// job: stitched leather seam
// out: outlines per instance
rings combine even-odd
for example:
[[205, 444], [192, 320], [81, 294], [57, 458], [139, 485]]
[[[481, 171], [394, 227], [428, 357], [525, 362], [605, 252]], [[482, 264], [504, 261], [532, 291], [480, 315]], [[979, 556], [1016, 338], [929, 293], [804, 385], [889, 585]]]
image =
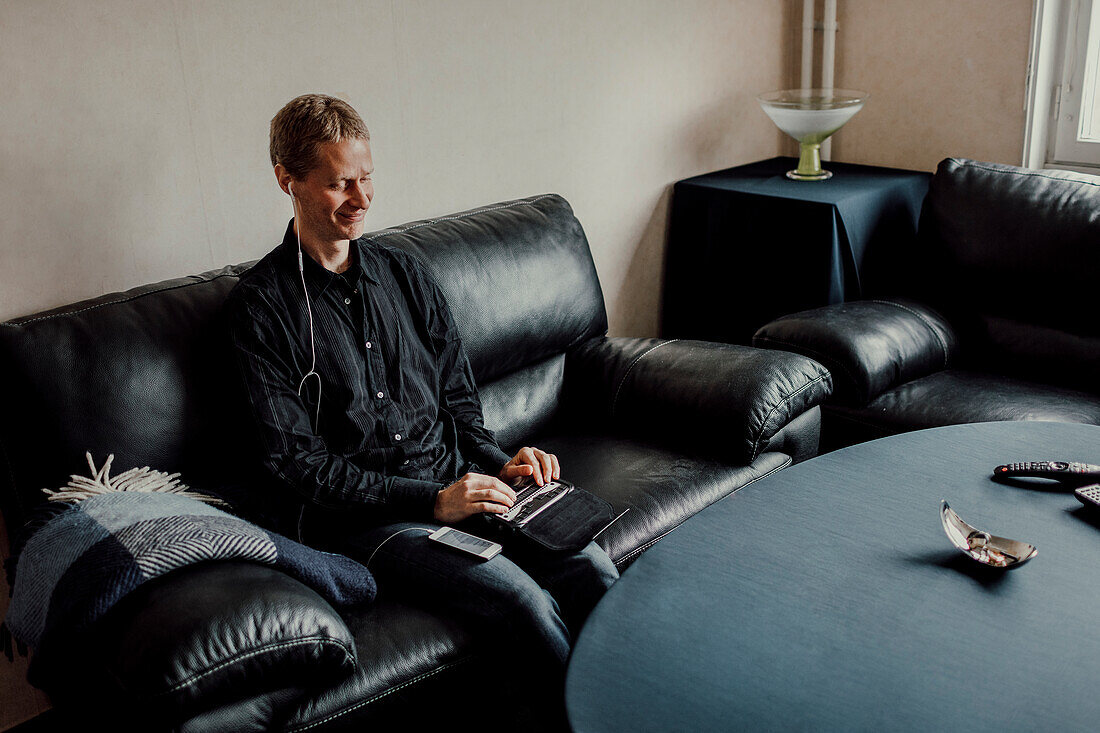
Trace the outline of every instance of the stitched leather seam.
[[759, 429], [759, 433], [753, 444], [753, 451], [750, 460], [754, 460], [759, 453], [761, 441], [764, 439], [764, 430], [767, 426], [772, 416], [781, 406], [785, 407], [789, 406], [794, 397], [813, 385], [830, 376], [827, 374], [820, 374], [814, 379], [806, 383], [789, 395], [784, 398], [781, 402], [773, 406], [762, 422]]
[[886, 305], [892, 305], [909, 313], [922, 322], [929, 330], [939, 343], [943, 353], [944, 367], [948, 368], [948, 348], [946, 342], [930, 321], [922, 314], [911, 308], [896, 302], [883, 300], [874, 300], [870, 302]]
[[610, 412], [610, 416], [614, 419], [618, 399], [621, 391], [629, 374], [636, 365], [644, 358], [657, 349], [680, 340], [681, 339], [672, 339], [655, 345], [641, 354], [633, 360], [624, 373], [620, 380], [613, 399]]
[[[661, 539], [676, 529], [698, 512], [695, 512], [664, 532], [660, 535], [652, 540], [624, 555], [613, 563], [617, 566], [630, 558], [644, 551], [653, 545]], [[767, 477], [786, 467], [790, 466], [793, 462], [793, 458], [789, 456], [785, 462], [773, 469], [757, 477], [752, 479], [728, 494], [719, 498], [707, 505], [708, 506], [730, 496], [757, 481]], [[698, 511], [701, 511], [707, 507], [704, 507]]]
[[678, 527], [687, 519], [685, 519], [673, 527], [667, 530], [652, 540], [624, 555], [614, 563], [617, 565], [638, 554], [644, 551], [653, 545], [658, 541]]
[[239, 273], [224, 273], [207, 279], [170, 286], [107, 302], [95, 304], [75, 311], [69, 311], [42, 316], [14, 323], [9, 321], [0, 323], [0, 326], [5, 326], [16, 328], [40, 321], [76, 315], [103, 307], [127, 302], [162, 292], [208, 283], [224, 277], [232, 277], [239, 278], [244, 272]]
[[822, 363], [828, 370], [842, 372], [853, 385], [858, 385], [858, 381], [843, 363], [835, 359], [830, 355], [808, 346], [793, 343], [769, 336], [756, 336], [753, 340], [776, 344], [787, 347], [790, 351], [804, 355]]
[[373, 703], [395, 692], [461, 664], [465, 663], [468, 659], [460, 659], [424, 673], [405, 682], [375, 695], [370, 698], [301, 727], [289, 729], [295, 731], [304, 731], [326, 723], [353, 711]]
[[1099, 184], [1088, 181], [1079, 181], [1075, 179], [1067, 179], [1048, 175], [1037, 172], [1032, 172], [1012, 170], [1005, 170], [981, 165], [973, 162], [965, 163], [959, 161], [960, 167], [969, 167], [1001, 174], [1009, 174], [1028, 177], [1037, 177], [1051, 180], [1074, 183], [1093, 186], [1100, 186]]
[[354, 663], [355, 658], [347, 646], [339, 640], [323, 636], [316, 635], [288, 641], [267, 644], [245, 653], [236, 655], [206, 670], [199, 672], [153, 696], [158, 697], [174, 692], [194, 684], [203, 678], [225, 667], [263, 653], [277, 649], [316, 643], [325, 644], [334, 644], [343, 650], [348, 660]]
[[428, 220], [411, 226], [400, 229], [387, 230], [364, 240], [370, 242], [389, 236], [405, 233], [412, 230], [442, 222], [460, 220], [475, 215], [492, 211], [503, 210], [520, 206], [527, 206], [543, 199], [556, 196], [556, 194], [544, 194], [528, 199], [522, 200], [505, 205], [484, 207], [457, 215]]

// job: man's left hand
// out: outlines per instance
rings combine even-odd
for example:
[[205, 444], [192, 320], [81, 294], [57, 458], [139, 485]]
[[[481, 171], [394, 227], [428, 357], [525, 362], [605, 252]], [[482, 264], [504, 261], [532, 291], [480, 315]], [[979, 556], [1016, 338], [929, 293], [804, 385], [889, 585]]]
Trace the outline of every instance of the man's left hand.
[[541, 486], [548, 481], [560, 478], [560, 467], [557, 457], [553, 454], [531, 447], [524, 447], [503, 467], [498, 475], [500, 480], [511, 485], [520, 479], [531, 477], [537, 485]]

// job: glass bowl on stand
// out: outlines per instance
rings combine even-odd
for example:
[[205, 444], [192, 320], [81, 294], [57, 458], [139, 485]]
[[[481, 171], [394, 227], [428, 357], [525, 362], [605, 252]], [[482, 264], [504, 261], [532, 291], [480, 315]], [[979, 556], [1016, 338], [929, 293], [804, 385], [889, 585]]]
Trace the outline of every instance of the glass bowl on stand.
[[821, 144], [851, 119], [863, 106], [869, 95], [863, 91], [839, 89], [790, 89], [770, 92], [759, 95], [757, 99], [764, 111], [780, 130], [799, 141], [800, 153], [798, 167], [786, 173], [787, 178], [803, 181], [821, 181], [831, 177], [832, 173], [821, 168], [820, 151]]

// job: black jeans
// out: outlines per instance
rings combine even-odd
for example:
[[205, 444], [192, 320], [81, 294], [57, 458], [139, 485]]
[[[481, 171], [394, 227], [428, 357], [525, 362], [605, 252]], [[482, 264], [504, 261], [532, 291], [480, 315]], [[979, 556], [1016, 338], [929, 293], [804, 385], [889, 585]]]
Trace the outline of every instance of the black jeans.
[[364, 563], [377, 579], [380, 594], [434, 610], [469, 624], [474, 631], [492, 641], [515, 648], [535, 665], [547, 665], [558, 677], [564, 669], [574, 637], [598, 600], [618, 577], [617, 569], [604, 551], [593, 542], [579, 552], [568, 554], [545, 554], [519, 553], [508, 549], [490, 560], [483, 560], [429, 540], [427, 536], [441, 525], [418, 522], [401, 522], [332, 537], [329, 543], [338, 551]]

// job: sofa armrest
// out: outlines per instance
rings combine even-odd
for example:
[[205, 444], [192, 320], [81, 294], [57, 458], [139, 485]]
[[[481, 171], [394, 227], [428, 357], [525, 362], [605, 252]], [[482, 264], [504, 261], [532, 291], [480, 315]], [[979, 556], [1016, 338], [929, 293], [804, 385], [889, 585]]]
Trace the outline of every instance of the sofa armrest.
[[800, 356], [742, 346], [696, 341], [604, 337], [590, 340], [568, 353], [565, 386], [570, 402], [587, 418], [656, 442], [740, 464], [748, 464], [768, 448], [771, 440], [791, 421], [823, 402], [831, 391], [831, 377], [821, 365]]
[[834, 376], [835, 402], [861, 406], [891, 388], [949, 367], [957, 357], [958, 341], [953, 329], [942, 316], [926, 306], [904, 300], [873, 300], [837, 304], [801, 312], [779, 318], [759, 329], [753, 339], [753, 346], [790, 351], [807, 356], [825, 365]]
[[[106, 693], [120, 697], [136, 715], [155, 719], [170, 726], [194, 714], [231, 701], [293, 687], [308, 688], [335, 682], [353, 673], [357, 663], [353, 634], [333, 607], [316, 592], [290, 576], [262, 564], [234, 561], [215, 561], [188, 567], [149, 581], [124, 598], [98, 622], [79, 666], [102, 673], [99, 685]], [[50, 672], [58, 678], [32, 680], [62, 702], [68, 700], [73, 680], [63, 672]]]

